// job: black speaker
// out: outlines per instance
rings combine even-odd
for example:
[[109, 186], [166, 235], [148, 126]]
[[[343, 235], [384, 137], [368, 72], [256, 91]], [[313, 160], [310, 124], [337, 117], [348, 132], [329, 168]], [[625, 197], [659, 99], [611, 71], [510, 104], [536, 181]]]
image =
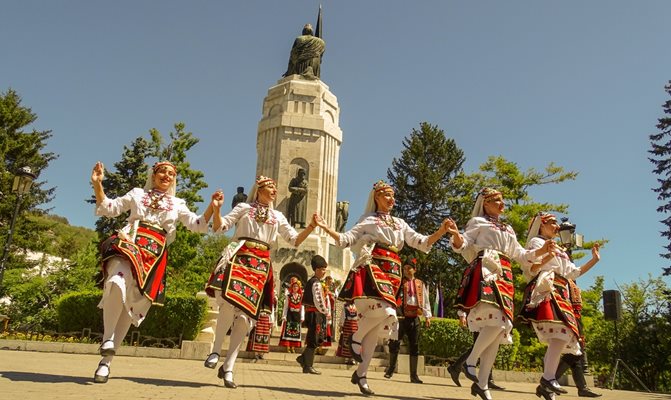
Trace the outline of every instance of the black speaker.
[[604, 290], [603, 293], [603, 298], [604, 316], [605, 320], [612, 321], [616, 321], [620, 320], [622, 316], [621, 299], [621, 293], [617, 290]]

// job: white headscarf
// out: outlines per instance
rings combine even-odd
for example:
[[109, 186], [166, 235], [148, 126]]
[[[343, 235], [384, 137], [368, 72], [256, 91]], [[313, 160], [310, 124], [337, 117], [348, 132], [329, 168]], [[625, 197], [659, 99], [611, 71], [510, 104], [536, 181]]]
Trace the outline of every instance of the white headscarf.
[[[154, 172], [158, 170], [161, 166], [171, 166], [174, 170], [177, 175], [177, 169], [171, 162], [167, 161], [162, 161], [154, 164], [154, 165], [149, 171], [146, 183], [145, 182], [144, 191], [148, 192], [154, 189]], [[177, 177], [176, 175], [166, 193], [171, 196], [176, 196], [176, 187]]]
[[542, 224], [550, 220], [557, 220], [556, 216], [553, 214], [542, 212], [538, 212], [533, 218], [530, 223], [527, 235], [527, 240], [540, 235], [540, 228]]
[[501, 192], [492, 188], [486, 187], [481, 189], [477, 196], [472, 213], [471, 217], [481, 217], [485, 216], [484, 208], [484, 204], [485, 200], [489, 198], [497, 195], [501, 195]]
[[373, 213], [377, 211], [377, 207], [375, 201], [375, 197], [376, 193], [389, 190], [393, 191], [392, 186], [382, 180], [378, 180], [373, 186], [369, 194], [364, 210], [364, 214]]

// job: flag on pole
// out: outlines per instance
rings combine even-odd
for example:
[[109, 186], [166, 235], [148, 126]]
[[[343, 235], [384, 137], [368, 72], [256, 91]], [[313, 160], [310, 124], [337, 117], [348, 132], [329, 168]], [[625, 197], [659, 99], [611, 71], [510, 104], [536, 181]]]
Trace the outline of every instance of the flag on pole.
[[436, 285], [436, 293], [434, 301], [433, 314], [434, 317], [444, 318], [443, 309], [443, 297], [440, 282]]

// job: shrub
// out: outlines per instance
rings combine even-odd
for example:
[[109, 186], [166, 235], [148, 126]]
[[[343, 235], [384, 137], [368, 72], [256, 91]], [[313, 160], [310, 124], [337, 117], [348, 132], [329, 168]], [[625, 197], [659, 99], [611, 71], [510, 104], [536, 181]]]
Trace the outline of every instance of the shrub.
[[[420, 337], [420, 352], [425, 355], [445, 359], [455, 359], [464, 352], [470, 349], [473, 343], [471, 332], [459, 326], [458, 320], [452, 319], [433, 318], [431, 322], [431, 326], [422, 330]], [[500, 346], [497, 356], [495, 368], [509, 370], [513, 368], [517, 359], [520, 345], [520, 335], [514, 328], [512, 332], [513, 340], [513, 345]]]
[[[131, 327], [130, 331], [139, 330], [143, 336], [151, 336], [159, 338], [180, 337], [185, 340], [191, 340], [195, 338], [202, 327], [207, 313], [206, 301], [192, 296], [179, 295], [166, 297], [165, 306], [153, 306], [139, 328]], [[94, 332], [103, 332], [102, 311], [96, 307], [100, 300], [102, 295], [100, 291], [71, 292], [59, 299], [57, 306], [60, 332], [67, 332], [80, 331], [85, 328], [90, 328]]]

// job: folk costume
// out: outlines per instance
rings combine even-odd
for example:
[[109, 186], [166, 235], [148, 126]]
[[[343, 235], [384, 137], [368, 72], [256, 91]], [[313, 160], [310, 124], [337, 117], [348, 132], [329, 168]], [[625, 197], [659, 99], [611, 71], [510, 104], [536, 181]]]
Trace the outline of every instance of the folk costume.
[[327, 350], [323, 348], [332, 347], [333, 333], [333, 320], [335, 313], [335, 307], [336, 301], [335, 297], [333, 293], [325, 282], [322, 282], [327, 302], [327, 307], [329, 310], [329, 317], [325, 319], [323, 327], [325, 332], [325, 337], [320, 347], [321, 351], [319, 354], [325, 354]]
[[[326, 319], [330, 316], [327, 297], [322, 283], [318, 277], [315, 275], [308, 280], [303, 298], [303, 302], [305, 309], [305, 324], [308, 329], [305, 341], [305, 348], [302, 354], [295, 359], [302, 367], [303, 373], [320, 374], [313, 366], [316, 349], [323, 343], [326, 333], [324, 328]], [[323, 257], [316, 255], [311, 259], [311, 265], [314, 271], [320, 268], [326, 268], [327, 264]]]
[[431, 249], [428, 237], [414, 231], [404, 220], [376, 210], [375, 193], [394, 190], [386, 183], [380, 180], [374, 186], [370, 193], [365, 213], [349, 231], [341, 233], [338, 245], [342, 247], [353, 246], [353, 251], [358, 254], [338, 296], [343, 301], [353, 300], [359, 313], [358, 329], [352, 336], [351, 342], [354, 359], [360, 362], [352, 377], [352, 383], [358, 384], [363, 394], [374, 394], [369, 388], [365, 377], [377, 343], [378, 336], [388, 337], [399, 328], [396, 313], [396, 294], [401, 284], [401, 265], [398, 253], [405, 244], [426, 253]]
[[[574, 282], [582, 273], [581, 268], [576, 266], [565, 251], [559, 250], [535, 271], [529, 263], [522, 264], [522, 270], [528, 283], [525, 289], [520, 319], [533, 326], [540, 342], [548, 344], [544, 360], [544, 372], [538, 392], [550, 391], [560, 394], [567, 393], [555, 379], [562, 354], [569, 354], [581, 359], [582, 353], [581, 343], [582, 337], [580, 322], [580, 312], [581, 306], [575, 307], [576, 300], [581, 303], [579, 290]], [[541, 236], [541, 224], [557, 224], [556, 216], [546, 213], [539, 213], [533, 218], [529, 228], [527, 248], [533, 250], [541, 247], [548, 238]]]
[[[349, 364], [352, 357], [351, 348], [351, 338], [354, 332], [356, 332], [358, 328], [358, 315], [356, 307], [352, 301], [351, 301], [344, 304], [342, 312], [339, 319], [340, 334], [338, 347], [336, 352], [336, 356], [346, 358]], [[353, 360], [351, 362], [353, 365]]]
[[176, 172], [176, 168], [169, 162], [162, 162], [154, 165], [149, 174], [145, 188], [134, 188], [122, 197], [112, 199], [105, 197], [96, 204], [95, 215], [112, 218], [130, 211], [126, 225], [101, 244], [101, 248], [104, 282], [103, 295], [98, 307], [103, 309], [104, 331], [100, 352], [103, 357], [94, 375], [94, 382], [105, 383], [109, 375], [109, 367], [116, 351], [122, 343], [131, 323], [138, 327], [146, 316], [152, 304], [162, 305], [165, 299], [166, 272], [168, 257], [167, 247], [175, 238], [177, 221], [193, 232], [206, 233], [208, 229], [207, 219], [190, 211], [184, 200], [175, 197], [176, 178], [165, 193], [153, 188], [154, 173], [167, 166]]
[[290, 244], [295, 245], [299, 234], [288, 222], [282, 213], [274, 209], [272, 204], [265, 205], [256, 201], [258, 189], [276, 183], [270, 178], [259, 176], [250, 193], [251, 203], [240, 203], [223, 218], [219, 232], [224, 232], [235, 226], [235, 230], [232, 241], [224, 251], [206, 285], [206, 291], [209, 296], [214, 297], [219, 307], [219, 312], [212, 351], [204, 363], [206, 367], [215, 368], [219, 358], [219, 352], [227, 331], [231, 329], [229, 348], [224, 362], [218, 372], [218, 376], [223, 379], [226, 387], [231, 388], [238, 387], [233, 381], [233, 370], [240, 346], [247, 334], [256, 323], [261, 312], [272, 312], [272, 303], [274, 298], [273, 271], [270, 256], [271, 245], [280, 235]]
[[300, 281], [296, 277], [291, 277], [290, 284], [289, 292], [285, 295], [282, 320], [283, 321], [279, 344], [287, 348], [287, 351], [293, 352], [293, 347], [301, 347], [302, 342], [301, 331], [301, 325], [305, 318], [305, 313], [303, 303], [303, 292]]
[[262, 310], [256, 323], [249, 334], [246, 351], [250, 352], [254, 352], [255, 359], [263, 359], [263, 354], [270, 352], [270, 339], [275, 318], [275, 303], [273, 300], [273, 307], [271, 311]]
[[[488, 392], [488, 379], [500, 344], [512, 344], [512, 338], [510, 334], [512, 330], [514, 285], [510, 261], [514, 259], [519, 262], [533, 262], [537, 258], [534, 252], [524, 249], [518, 242], [512, 227], [484, 213], [484, 203], [501, 197], [501, 192], [486, 187], [478, 194], [472, 215], [462, 235], [463, 243], [458, 249], [452, 242], [453, 251], [461, 254], [470, 264], [464, 272], [461, 284], [458, 290], [455, 306], [468, 314], [467, 319], [469, 329], [473, 332], [480, 332], [464, 367], [464, 374], [478, 384], [471, 387], [474, 395], [478, 393], [484, 398]], [[479, 375], [475, 377], [475, 365], [480, 361]]]
[[[385, 378], [391, 378], [396, 369], [398, 356], [403, 337], [407, 335], [409, 347], [409, 360], [410, 378], [412, 383], [423, 383], [419, 378], [417, 372], [419, 353], [419, 342], [420, 316], [427, 318], [431, 318], [432, 316], [428, 291], [425, 285], [421, 280], [414, 278], [410, 279], [405, 277], [399, 289], [397, 296], [397, 310], [399, 322], [399, 326], [397, 337], [393, 338], [389, 341], [389, 345], [390, 355], [389, 364], [385, 372]], [[416, 258], [405, 261], [405, 264], [416, 268]]]

